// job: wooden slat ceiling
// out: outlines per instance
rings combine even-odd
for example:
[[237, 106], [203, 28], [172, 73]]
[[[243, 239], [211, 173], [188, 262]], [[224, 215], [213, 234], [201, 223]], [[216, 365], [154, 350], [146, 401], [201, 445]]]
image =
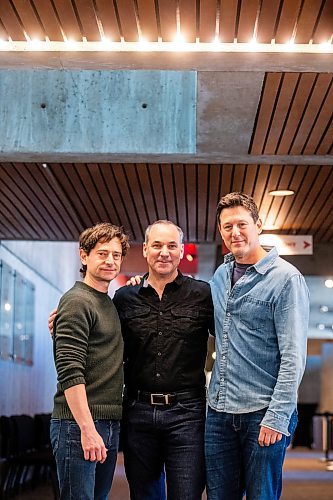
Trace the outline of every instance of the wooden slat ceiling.
[[[317, 242], [333, 242], [332, 200], [333, 196], [333, 166], [263, 165], [210, 165], [172, 164], [168, 165], [148, 164], [49, 164], [44, 168], [42, 164], [30, 163], [1, 163], [0, 168], [0, 239], [77, 240], [80, 230], [99, 221], [110, 221], [124, 226], [133, 241], [142, 242], [145, 228], [152, 221], [161, 218], [170, 218], [183, 228], [186, 240], [194, 242], [210, 242], [219, 241], [215, 221], [215, 209], [220, 196], [230, 191], [241, 190], [253, 195], [259, 207], [264, 223], [277, 225], [284, 234], [312, 234]], [[294, 189], [296, 195], [283, 198], [275, 198], [268, 194], [271, 189]]]
[[333, 116], [333, 74], [295, 73], [269, 73], [265, 76], [252, 139], [249, 152], [253, 154], [294, 155], [312, 154], [327, 155], [332, 153], [333, 143], [333, 126], [332, 122]]
[[150, 41], [172, 41], [177, 33], [181, 32], [187, 42], [210, 42], [217, 36], [224, 42], [247, 42], [254, 37], [261, 43], [271, 43], [272, 39], [277, 43], [284, 43], [292, 38], [297, 43], [306, 44], [310, 42], [317, 43], [329, 40], [332, 35], [333, 15], [333, 0], [104, 0], [0, 0], [0, 38], [15, 41], [23, 41], [36, 38], [44, 41], [47, 36], [52, 41], [77, 40], [98, 41], [105, 37], [118, 41], [136, 42], [141, 36]]

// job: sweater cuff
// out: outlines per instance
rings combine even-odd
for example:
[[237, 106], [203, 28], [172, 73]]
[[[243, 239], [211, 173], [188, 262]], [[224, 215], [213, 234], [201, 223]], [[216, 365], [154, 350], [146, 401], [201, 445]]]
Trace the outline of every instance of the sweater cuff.
[[77, 378], [70, 380], [67, 381], [61, 384], [60, 385], [62, 391], [64, 391], [69, 388], [81, 384], [86, 385], [86, 383], [84, 377], [77, 377]]

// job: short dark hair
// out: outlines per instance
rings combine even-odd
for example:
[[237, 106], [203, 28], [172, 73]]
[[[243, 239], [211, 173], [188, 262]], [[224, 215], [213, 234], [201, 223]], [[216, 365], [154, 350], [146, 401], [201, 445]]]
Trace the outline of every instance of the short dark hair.
[[151, 230], [153, 226], [161, 224], [164, 225], [171, 225], [175, 227], [178, 230], [181, 244], [183, 243], [183, 239], [184, 235], [182, 229], [177, 225], [174, 222], [164, 219], [160, 220], [155, 221], [146, 228], [145, 235], [145, 243], [147, 244], [148, 242], [150, 231]]
[[[117, 226], [107, 222], [103, 222], [86, 229], [80, 234], [79, 241], [79, 247], [85, 251], [88, 256], [90, 252], [95, 246], [99, 242], [103, 243], [111, 241], [114, 238], [119, 238], [122, 248], [122, 256], [125, 256], [129, 247], [129, 238], [124, 231], [122, 227]], [[80, 272], [84, 278], [86, 274], [87, 266], [83, 264], [80, 270]]]
[[259, 218], [258, 208], [253, 198], [249, 195], [245, 193], [241, 192], [232, 192], [222, 197], [219, 202], [217, 206], [217, 220], [218, 226], [220, 223], [220, 215], [223, 209], [241, 206], [248, 210], [254, 221], [257, 222]]

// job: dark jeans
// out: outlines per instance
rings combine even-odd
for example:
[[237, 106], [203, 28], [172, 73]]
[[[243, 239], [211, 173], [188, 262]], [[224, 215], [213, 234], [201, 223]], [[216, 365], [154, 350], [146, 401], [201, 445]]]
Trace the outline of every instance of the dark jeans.
[[165, 500], [165, 491], [164, 470], [166, 477], [168, 499], [177, 500], [200, 500], [205, 486], [204, 443], [205, 401], [203, 397], [179, 402], [171, 406], [164, 405], [158, 406], [129, 399], [124, 401], [123, 425], [125, 471], [129, 483], [132, 500]]
[[[267, 447], [261, 447], [258, 442], [258, 438], [260, 430], [260, 423], [267, 409], [245, 414], [230, 414], [213, 410], [208, 408], [206, 424], [205, 445], [207, 484], [207, 492], [208, 500], [241, 500], [246, 490], [246, 500], [276, 500], [280, 498], [282, 487], [282, 468], [286, 450], [292, 437], [283, 435], [282, 440]], [[290, 420], [289, 431], [292, 436], [297, 424], [297, 414], [295, 410]]]
[[95, 421], [95, 425], [98, 432], [101, 436], [108, 451], [106, 461], [102, 464], [98, 462], [93, 462], [85, 460], [81, 443], [81, 433], [79, 428], [75, 421], [71, 420], [64, 420], [52, 419], [51, 424], [50, 433], [52, 446], [57, 466], [61, 500], [107, 500], [112, 483], [116, 463], [119, 438], [119, 431], [120, 425], [119, 421], [109, 420], [99, 420]]

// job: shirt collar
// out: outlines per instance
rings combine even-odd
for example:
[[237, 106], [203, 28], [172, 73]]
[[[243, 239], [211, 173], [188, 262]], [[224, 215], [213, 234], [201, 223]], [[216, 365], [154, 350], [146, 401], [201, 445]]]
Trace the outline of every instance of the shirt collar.
[[[256, 269], [257, 272], [261, 274], [265, 274], [267, 271], [272, 265], [278, 257], [279, 256], [276, 248], [274, 246], [265, 256], [252, 266]], [[232, 253], [228, 253], [224, 258], [224, 263], [229, 263], [235, 261], [235, 259]]]
[[[185, 279], [185, 277], [178, 268], [178, 274], [174, 281], [170, 283], [168, 283], [168, 285], [173, 284], [177, 285], [178, 287], [181, 286], [181, 285]], [[146, 273], [143, 277], [142, 281], [140, 285], [140, 290], [143, 289], [145, 289], [149, 287], [147, 280], [149, 273]]]

